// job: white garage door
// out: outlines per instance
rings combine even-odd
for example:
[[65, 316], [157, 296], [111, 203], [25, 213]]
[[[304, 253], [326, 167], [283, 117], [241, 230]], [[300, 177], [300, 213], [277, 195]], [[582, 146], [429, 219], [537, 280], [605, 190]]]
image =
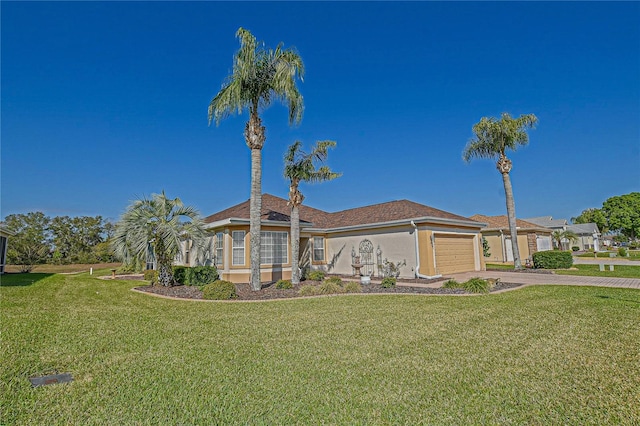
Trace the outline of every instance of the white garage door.
[[475, 271], [475, 261], [474, 238], [472, 235], [441, 235], [435, 234], [435, 252], [437, 273], [442, 274], [471, 271]]

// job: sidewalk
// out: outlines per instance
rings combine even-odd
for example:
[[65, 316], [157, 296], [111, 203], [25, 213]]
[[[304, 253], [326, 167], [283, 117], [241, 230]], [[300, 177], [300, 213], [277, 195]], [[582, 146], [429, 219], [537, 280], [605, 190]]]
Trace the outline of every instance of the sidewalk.
[[502, 282], [526, 284], [529, 285], [560, 285], [591, 286], [627, 288], [640, 289], [640, 279], [634, 278], [614, 278], [602, 277], [582, 276], [562, 275], [539, 273], [524, 272], [494, 271], [478, 271], [476, 272], [470, 272], [451, 274], [449, 276], [459, 282], [464, 282], [473, 277], [488, 278], [499, 278]]

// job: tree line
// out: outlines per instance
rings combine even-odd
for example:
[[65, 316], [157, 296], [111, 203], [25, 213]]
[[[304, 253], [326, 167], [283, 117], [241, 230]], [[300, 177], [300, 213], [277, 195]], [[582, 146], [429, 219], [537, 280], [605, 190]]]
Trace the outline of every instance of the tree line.
[[623, 236], [628, 240], [634, 241], [640, 237], [640, 192], [633, 192], [623, 195], [611, 197], [604, 201], [601, 208], [590, 208], [583, 210], [579, 216], [570, 218], [574, 224], [590, 223], [595, 223], [603, 234], [609, 232], [617, 233]]
[[41, 212], [30, 212], [26, 214], [11, 214], [6, 217], [3, 224], [6, 229], [14, 235], [10, 237], [6, 260], [8, 264], [22, 265], [24, 272], [32, 269], [33, 265], [46, 263], [55, 264], [90, 263], [112, 262], [116, 261], [109, 241], [113, 234], [115, 225], [99, 216], [80, 216], [76, 217], [62, 216], [50, 217]]

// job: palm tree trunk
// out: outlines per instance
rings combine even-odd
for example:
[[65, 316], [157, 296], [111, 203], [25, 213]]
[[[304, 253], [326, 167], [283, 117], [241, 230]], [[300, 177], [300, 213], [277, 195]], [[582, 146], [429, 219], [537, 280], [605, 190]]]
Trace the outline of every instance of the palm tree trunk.
[[519, 251], [517, 235], [517, 230], [515, 209], [515, 205], [510, 177], [508, 172], [503, 172], [502, 175], [504, 185], [506, 200], [507, 213], [512, 245], [512, 249], [514, 261], [514, 266], [516, 270], [522, 269], [522, 265]]
[[291, 280], [292, 284], [296, 285], [300, 283], [299, 258], [299, 236], [300, 232], [299, 223], [299, 209], [296, 204], [292, 204], [291, 209], [291, 254], [292, 276]]
[[261, 207], [262, 203], [261, 178], [261, 149], [255, 148], [251, 148], [251, 185], [250, 208], [250, 264], [251, 270], [250, 283], [252, 290], [257, 291], [261, 289], [260, 255], [261, 239]]

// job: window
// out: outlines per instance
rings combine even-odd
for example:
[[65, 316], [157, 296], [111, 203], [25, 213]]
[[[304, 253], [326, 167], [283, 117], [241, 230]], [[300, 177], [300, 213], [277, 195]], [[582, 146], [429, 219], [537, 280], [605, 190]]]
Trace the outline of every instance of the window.
[[224, 236], [224, 232], [218, 232], [215, 236], [215, 257], [214, 262], [215, 266], [219, 268], [224, 266], [224, 259], [223, 255], [224, 253], [223, 248]]
[[232, 231], [232, 265], [245, 265], [245, 231]]
[[278, 232], [266, 231], [261, 233], [261, 247], [260, 251], [261, 261], [262, 264], [283, 264], [288, 263], [288, 243], [287, 245], [288, 236], [288, 232]]
[[313, 260], [316, 261], [324, 261], [325, 259], [324, 241], [324, 237], [320, 237], [316, 236], [314, 237], [313, 238]]

